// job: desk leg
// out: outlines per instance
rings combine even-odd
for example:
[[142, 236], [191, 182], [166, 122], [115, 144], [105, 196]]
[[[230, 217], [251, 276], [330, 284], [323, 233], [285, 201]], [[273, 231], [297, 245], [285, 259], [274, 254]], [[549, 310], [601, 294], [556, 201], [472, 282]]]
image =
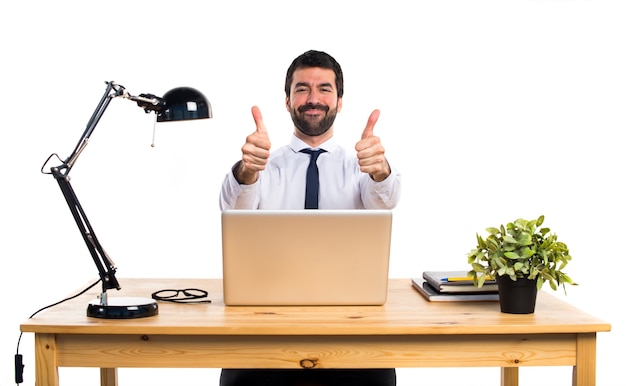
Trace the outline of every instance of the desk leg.
[[588, 333], [586, 334], [577, 334], [576, 366], [573, 369], [573, 373], [572, 386], [596, 386], [596, 333]]
[[35, 382], [36, 386], [59, 386], [59, 379], [58, 368], [56, 360], [56, 343], [55, 334], [47, 334], [37, 333], [35, 336], [35, 356], [36, 360], [35, 377]]
[[101, 368], [100, 371], [100, 376], [101, 386], [116, 386], [118, 385], [117, 370], [116, 368]]
[[501, 378], [500, 382], [501, 386], [519, 386], [519, 367], [501, 367]]

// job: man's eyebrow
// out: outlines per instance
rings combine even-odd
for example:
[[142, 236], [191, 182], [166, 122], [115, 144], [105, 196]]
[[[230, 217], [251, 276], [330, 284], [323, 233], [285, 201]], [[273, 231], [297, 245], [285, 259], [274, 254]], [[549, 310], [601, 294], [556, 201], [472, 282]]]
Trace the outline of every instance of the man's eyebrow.
[[[311, 87], [311, 84], [307, 82], [298, 82], [293, 86], [296, 87], [303, 87], [301, 86], [307, 87]], [[326, 82], [318, 85], [318, 87], [329, 87], [333, 88], [334, 86], [332, 82]]]

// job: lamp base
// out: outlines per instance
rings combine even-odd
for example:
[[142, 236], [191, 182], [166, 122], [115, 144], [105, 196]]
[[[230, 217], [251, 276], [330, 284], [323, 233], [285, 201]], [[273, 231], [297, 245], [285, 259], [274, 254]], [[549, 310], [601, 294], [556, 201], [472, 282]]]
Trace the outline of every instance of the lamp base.
[[101, 304], [100, 300], [95, 300], [90, 303], [87, 308], [87, 316], [90, 317], [108, 319], [128, 319], [148, 317], [153, 316], [158, 314], [158, 304], [152, 299], [147, 298], [121, 297], [120, 298], [112, 297], [107, 300], [107, 305]]

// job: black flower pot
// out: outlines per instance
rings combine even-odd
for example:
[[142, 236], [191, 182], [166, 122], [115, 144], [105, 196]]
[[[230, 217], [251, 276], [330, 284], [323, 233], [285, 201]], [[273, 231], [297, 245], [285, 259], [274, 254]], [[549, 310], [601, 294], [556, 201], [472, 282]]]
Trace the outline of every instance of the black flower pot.
[[536, 280], [530, 280], [526, 278], [518, 278], [514, 281], [507, 275], [502, 276], [497, 276], [496, 279], [498, 286], [500, 307], [502, 313], [521, 314], [527, 314], [534, 313], [537, 293], [537, 284]]

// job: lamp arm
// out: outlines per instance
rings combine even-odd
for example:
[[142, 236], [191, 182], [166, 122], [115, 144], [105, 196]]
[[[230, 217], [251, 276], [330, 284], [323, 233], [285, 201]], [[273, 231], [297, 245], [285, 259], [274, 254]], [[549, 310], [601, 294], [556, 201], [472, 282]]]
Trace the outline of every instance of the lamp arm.
[[116, 97], [122, 95], [126, 92], [123, 86], [118, 85], [113, 82], [106, 82], [107, 86], [106, 90], [90, 119], [73, 152], [66, 159], [60, 167], [62, 173], [68, 174], [78, 158], [87, 145], [90, 137], [107, 108], [111, 100]]
[[153, 112], [159, 113], [163, 108], [164, 103], [162, 98], [156, 96], [151, 94], [141, 94], [138, 96], [134, 96], [128, 93], [124, 87], [111, 81], [106, 83], [107, 87], [99, 103], [87, 124], [86, 128], [73, 151], [64, 162], [65, 174], [67, 175], [88, 143], [89, 139], [107, 108], [112, 98], [121, 97], [134, 101], [148, 113]]
[[124, 87], [113, 82], [106, 82], [107, 86], [106, 90], [89, 121], [73, 152], [60, 165], [51, 167], [49, 173], [44, 172], [44, 168], [55, 154], [49, 157], [42, 168], [42, 173], [51, 174], [56, 179], [88, 249], [98, 270], [102, 283], [102, 293], [100, 299], [101, 304], [106, 305], [107, 301], [106, 290], [111, 289], [121, 289], [119, 282], [115, 276], [116, 266], [104, 250], [97, 237], [70, 183], [69, 173], [78, 158], [87, 145], [90, 137], [112, 99], [120, 96], [137, 102], [146, 112], [157, 111], [162, 105], [162, 99], [149, 94], [136, 97], [129, 94]]
[[79, 229], [82, 237], [89, 251], [98, 270], [102, 283], [102, 293], [100, 299], [101, 303], [107, 305], [106, 291], [109, 289], [122, 289], [115, 275], [117, 269], [114, 263], [104, 250], [97, 237], [76, 195], [66, 174], [58, 167], [51, 167], [51, 175], [56, 179], [70, 210]]

